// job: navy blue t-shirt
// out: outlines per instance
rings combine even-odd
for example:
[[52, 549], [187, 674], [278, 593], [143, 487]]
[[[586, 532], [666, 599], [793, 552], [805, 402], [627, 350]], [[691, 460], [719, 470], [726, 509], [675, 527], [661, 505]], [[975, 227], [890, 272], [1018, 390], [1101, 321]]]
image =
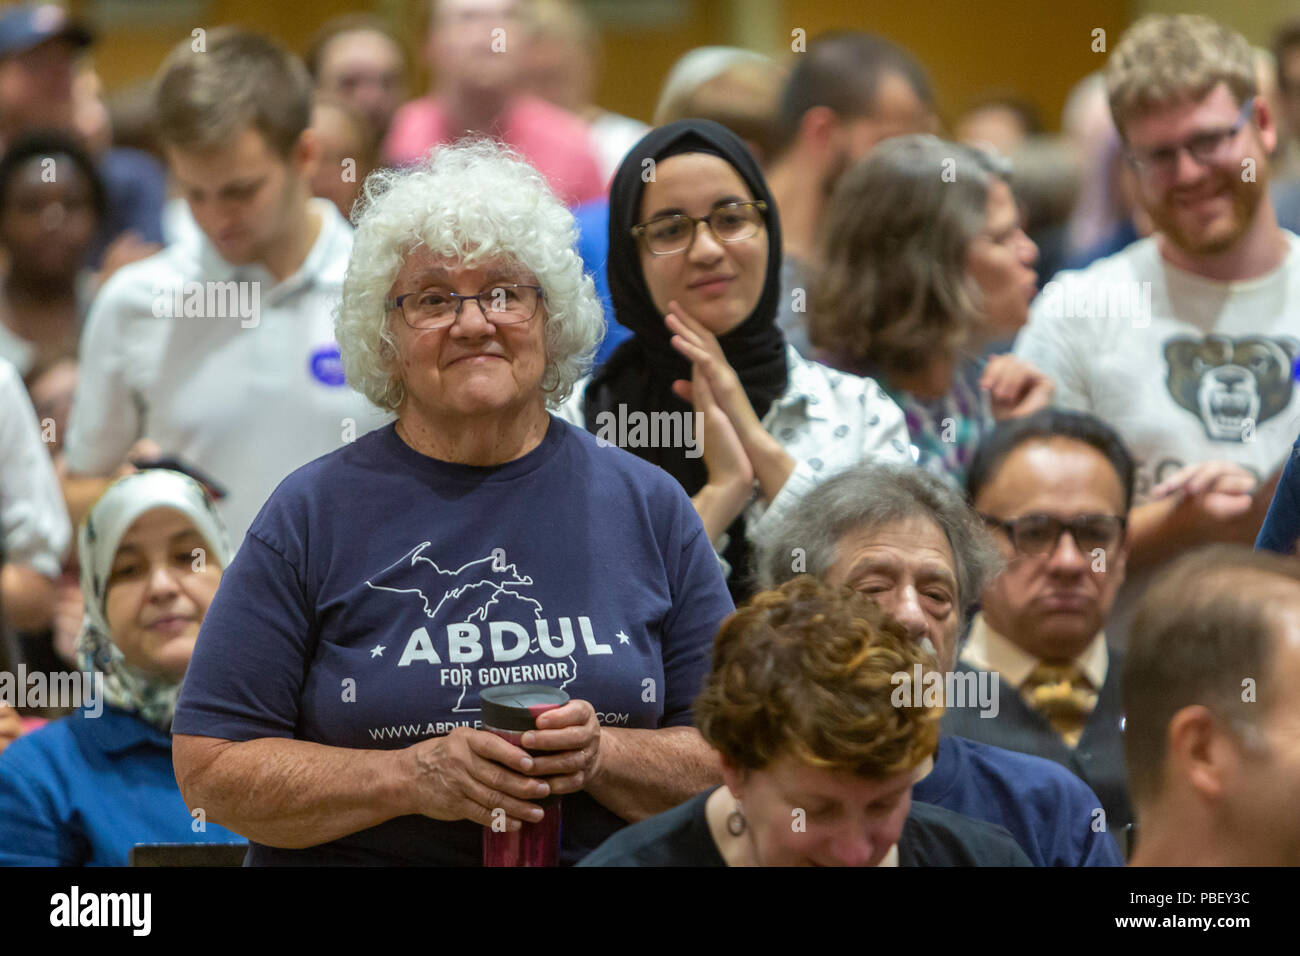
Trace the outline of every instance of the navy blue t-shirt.
[[[409, 448], [390, 424], [296, 471], [281, 484], [254, 521], [205, 618], [175, 717], [173, 732], [242, 741], [268, 737], [295, 738], [346, 748], [395, 749], [480, 723], [478, 694], [485, 685], [548, 683], [592, 704], [603, 726], [654, 728], [691, 725], [693, 701], [704, 683], [716, 630], [733, 608], [717, 559], [689, 498], [667, 473], [552, 416], [545, 438], [532, 452], [498, 467], [477, 467], [437, 461]], [[391, 863], [475, 865], [481, 861], [481, 826], [407, 815], [333, 842], [298, 851], [252, 845], [250, 864]], [[563, 797], [561, 860], [575, 863], [625, 823], [584, 792]]]
[[912, 798], [1007, 828], [1035, 866], [1124, 866], [1118, 844], [1106, 830], [1096, 830], [1102, 803], [1085, 782], [1056, 762], [952, 735], [942, 735], [931, 772], [912, 788]]

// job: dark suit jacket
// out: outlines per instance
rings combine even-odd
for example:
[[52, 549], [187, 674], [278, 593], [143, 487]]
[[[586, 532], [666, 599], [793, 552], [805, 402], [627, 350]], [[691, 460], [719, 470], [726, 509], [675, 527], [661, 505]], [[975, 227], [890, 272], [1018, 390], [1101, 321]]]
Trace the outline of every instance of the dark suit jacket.
[[[1096, 706], [1075, 750], [1071, 750], [1052, 728], [1044, 716], [1028, 706], [1018, 691], [999, 681], [999, 712], [995, 718], [983, 718], [975, 707], [953, 708], [946, 711], [941, 724], [943, 731], [1003, 748], [1044, 757], [1065, 766], [1086, 782], [1099, 797], [1106, 815], [1106, 825], [1118, 841], [1126, 825], [1132, 822], [1133, 816], [1127, 793], [1121, 721], [1123, 715], [1120, 686], [1123, 664], [1123, 656], [1112, 647], [1109, 651], [1107, 675]], [[958, 661], [957, 672], [976, 673], [969, 665]]]

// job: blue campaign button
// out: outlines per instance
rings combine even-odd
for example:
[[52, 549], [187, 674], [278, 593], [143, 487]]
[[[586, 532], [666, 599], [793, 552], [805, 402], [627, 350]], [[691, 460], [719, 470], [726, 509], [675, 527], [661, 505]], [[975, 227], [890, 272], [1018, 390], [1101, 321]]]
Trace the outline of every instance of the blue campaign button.
[[336, 344], [332, 343], [314, 350], [310, 359], [310, 365], [311, 373], [316, 380], [328, 386], [336, 387], [345, 385], [346, 381], [340, 351]]

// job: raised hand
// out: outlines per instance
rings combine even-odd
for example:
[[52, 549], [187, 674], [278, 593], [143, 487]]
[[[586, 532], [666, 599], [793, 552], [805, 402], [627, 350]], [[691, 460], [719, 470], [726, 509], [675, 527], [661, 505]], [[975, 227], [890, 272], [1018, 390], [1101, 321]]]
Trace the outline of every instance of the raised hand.
[[755, 479], [753, 467], [732, 421], [719, 405], [709, 381], [701, 368], [695, 365], [691, 382], [680, 380], [674, 383], [673, 390], [680, 398], [691, 403], [697, 415], [696, 440], [700, 443], [702, 456], [708, 471], [708, 484], [748, 497]]
[[1050, 405], [1054, 390], [1054, 384], [1050, 378], [1030, 363], [1010, 354], [992, 356], [987, 362], [979, 383], [980, 387], [989, 390], [994, 418], [1000, 420], [1026, 416]]
[[671, 342], [678, 351], [691, 361], [707, 380], [716, 402], [732, 421], [738, 433], [761, 426], [736, 372], [730, 365], [713, 333], [683, 310], [675, 300], [669, 303], [670, 311], [665, 317], [665, 324], [674, 335]]

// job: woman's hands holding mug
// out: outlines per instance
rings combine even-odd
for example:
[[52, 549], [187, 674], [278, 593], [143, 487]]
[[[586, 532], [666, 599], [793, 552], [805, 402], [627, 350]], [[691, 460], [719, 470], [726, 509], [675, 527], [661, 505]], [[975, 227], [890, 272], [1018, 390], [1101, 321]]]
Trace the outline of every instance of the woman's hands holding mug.
[[592, 704], [581, 700], [574, 700], [537, 716], [538, 729], [523, 734], [524, 748], [550, 752], [536, 757], [494, 733], [460, 726], [451, 733], [413, 745], [405, 750], [413, 765], [412, 811], [439, 820], [468, 820], [490, 828], [504, 813], [510, 830], [518, 830], [521, 822], [537, 822], [543, 815], [542, 807], [532, 801], [585, 789], [599, 772], [601, 732]]
[[445, 821], [468, 820], [490, 828], [505, 813], [509, 830], [518, 830], [522, 822], [536, 822], [543, 817], [542, 808], [529, 800], [541, 800], [551, 793], [549, 783], [530, 775], [536, 762], [524, 750], [487, 731], [458, 727], [447, 735], [420, 742], [406, 749], [405, 754], [413, 763], [410, 773], [414, 781], [410, 812]]

